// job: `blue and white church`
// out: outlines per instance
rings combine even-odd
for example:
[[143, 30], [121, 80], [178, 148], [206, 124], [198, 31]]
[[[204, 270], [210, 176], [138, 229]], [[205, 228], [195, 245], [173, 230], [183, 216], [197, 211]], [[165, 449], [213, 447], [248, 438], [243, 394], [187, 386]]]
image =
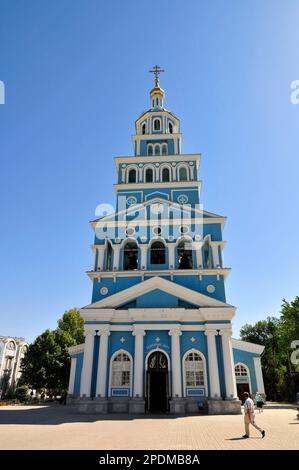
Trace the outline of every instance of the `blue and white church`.
[[227, 218], [204, 210], [200, 203], [201, 181], [199, 177], [200, 154], [183, 154], [182, 149], [182, 137], [179, 119], [164, 106], [165, 93], [159, 84], [160, 67], [154, 66], [155, 84], [150, 93], [150, 108], [135, 121], [135, 134], [132, 138], [134, 155], [115, 157], [117, 182], [114, 186], [117, 200], [115, 211], [90, 222], [95, 234], [93, 246], [94, 266], [88, 275], [92, 283], [92, 302], [80, 310], [85, 326], [85, 343], [70, 348], [71, 366], [69, 385], [69, 400], [80, 412], [121, 413], [169, 412], [182, 414], [196, 412], [201, 409], [211, 414], [236, 414], [241, 412], [241, 400], [244, 391], [265, 394], [261, 365], [262, 346], [232, 339], [232, 323], [236, 308], [226, 302], [225, 282], [230, 270], [225, 266], [223, 252], [226, 243], [221, 236]]

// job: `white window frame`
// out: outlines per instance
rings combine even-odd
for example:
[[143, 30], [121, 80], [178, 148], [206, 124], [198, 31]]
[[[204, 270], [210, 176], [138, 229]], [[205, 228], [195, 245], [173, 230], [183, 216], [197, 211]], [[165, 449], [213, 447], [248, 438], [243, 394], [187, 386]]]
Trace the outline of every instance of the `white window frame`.
[[[129, 396], [132, 397], [132, 392], [133, 386], [132, 388], [133, 382], [133, 359], [132, 355], [126, 350], [124, 349], [120, 349], [113, 353], [113, 354], [110, 359], [109, 378], [109, 383], [108, 396], [112, 398], [112, 389], [116, 388], [117, 389], [125, 389], [129, 388]], [[130, 361], [130, 383], [129, 387], [127, 386], [113, 386], [112, 384], [113, 364], [114, 358], [120, 354], [125, 354], [129, 357]]]
[[[208, 398], [208, 387], [207, 372], [206, 359], [203, 353], [197, 349], [193, 348], [192, 348], [185, 352], [185, 353], [182, 360], [183, 380], [183, 397], [187, 397], [186, 389], [193, 389], [204, 388], [205, 392], [204, 396]], [[204, 367], [203, 371], [204, 381], [204, 386], [187, 386], [186, 381], [186, 369], [185, 362], [186, 358], [190, 353], [194, 353], [198, 354], [201, 358], [203, 362], [203, 367]]]
[[143, 170], [143, 181], [146, 182], [146, 170], [151, 169], [153, 172], [153, 182], [157, 181], [156, 180], [155, 175], [155, 167], [152, 165], [145, 165], [144, 169]]
[[167, 168], [169, 171], [169, 182], [172, 182], [172, 169], [171, 165], [167, 164], [162, 164], [160, 167], [160, 182], [163, 182], [162, 175], [163, 173], [163, 169]]
[[[177, 168], [177, 181], [183, 181], [181, 182], [190, 181], [190, 173], [189, 169], [190, 170], [188, 165], [184, 164], [179, 164]], [[183, 168], [187, 169], [186, 170], [187, 176], [187, 180], [181, 180], [180, 177], [180, 170]]]
[[[234, 371], [235, 377], [237, 377], [236, 374], [236, 370], [235, 370], [237, 366], [240, 366], [246, 369], [247, 373], [247, 376], [238, 376], [241, 377], [246, 377], [248, 378], [248, 382], [250, 393], [251, 394], [252, 394], [252, 390], [251, 381], [250, 371], [248, 367], [245, 363], [239, 362], [235, 364], [234, 365]], [[242, 382], [245, 383], [247, 383], [246, 382]]]
[[[135, 184], [139, 182], [139, 180], [138, 167], [135, 165], [130, 165], [127, 167], [126, 174], [126, 183], [129, 184]], [[129, 183], [129, 174], [132, 169], [134, 169], [136, 172], [136, 182], [134, 183]]]
[[[152, 127], [153, 132], [158, 132], [159, 130], [161, 134], [162, 130], [162, 121], [161, 117], [156, 117], [154, 118], [153, 119], [153, 129]], [[155, 129], [155, 122], [158, 121], [160, 126], [159, 129]]]

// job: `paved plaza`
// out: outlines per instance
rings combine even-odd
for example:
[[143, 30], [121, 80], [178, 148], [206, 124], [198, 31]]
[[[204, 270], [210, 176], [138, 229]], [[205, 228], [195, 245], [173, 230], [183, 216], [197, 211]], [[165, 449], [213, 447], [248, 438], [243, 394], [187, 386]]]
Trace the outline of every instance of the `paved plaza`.
[[126, 449], [163, 450], [202, 450], [207, 449], [228, 450], [299, 449], [299, 421], [296, 417], [295, 407], [276, 405], [266, 408], [262, 414], [256, 414], [256, 422], [267, 431], [264, 440], [256, 430], [252, 428], [251, 439], [241, 439], [244, 432], [242, 415], [214, 416], [202, 415], [178, 417], [169, 415], [164, 416], [156, 415], [129, 417], [122, 415], [105, 416], [95, 415], [82, 415], [75, 413], [71, 406], [56, 405], [44, 406], [5, 406], [0, 408], [0, 449], [96, 449], [103, 450], [107, 449], [122, 450]]

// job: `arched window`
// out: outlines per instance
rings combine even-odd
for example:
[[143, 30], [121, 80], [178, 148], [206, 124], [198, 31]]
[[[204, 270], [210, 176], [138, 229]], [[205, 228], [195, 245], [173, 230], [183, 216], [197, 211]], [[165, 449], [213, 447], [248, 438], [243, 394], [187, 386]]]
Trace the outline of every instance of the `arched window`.
[[156, 241], [152, 243], [150, 250], [150, 264], [165, 264], [166, 262], [166, 251], [164, 243], [160, 241]]
[[170, 121], [169, 123], [168, 125], [169, 131], [169, 133], [172, 134], [173, 132], [173, 125]]
[[159, 100], [160, 99], [156, 98], [156, 106], [160, 105], [159, 104]]
[[23, 347], [20, 354], [22, 358], [24, 357], [28, 350], [28, 348], [26, 345], [24, 346]]
[[191, 242], [185, 241], [181, 241], [178, 245], [177, 249], [178, 263], [178, 269], [192, 269], [193, 267], [192, 250], [192, 246]]
[[148, 156], [152, 156], [153, 154], [153, 146], [152, 145], [148, 145]]
[[142, 133], [143, 135], [146, 134], [146, 126], [145, 122], [142, 126]]
[[131, 360], [129, 356], [125, 352], [121, 352], [115, 356], [112, 362], [111, 386], [112, 387], [130, 387], [131, 379]]
[[108, 240], [107, 245], [106, 252], [105, 269], [107, 271], [112, 271], [112, 267], [113, 251], [111, 243]]
[[14, 341], [11, 341], [7, 343], [6, 350], [9, 350], [14, 351], [16, 349], [16, 345], [15, 345]]
[[186, 356], [185, 361], [185, 381], [186, 387], [200, 387], [205, 386], [205, 379], [204, 362], [201, 356], [196, 352], [191, 352]]
[[154, 107], [154, 100], [152, 100], [152, 107]]
[[162, 154], [163, 156], [167, 155], [167, 144], [163, 144], [162, 147]]
[[153, 182], [153, 169], [151, 168], [147, 168], [145, 174], [145, 181], [148, 182]]
[[9, 356], [6, 356], [6, 357], [4, 365], [4, 371], [6, 371], [6, 372], [11, 370], [12, 369], [13, 361], [13, 357]]
[[170, 175], [169, 168], [163, 168], [162, 173], [162, 182], [169, 182], [170, 180]]
[[129, 169], [129, 173], [128, 182], [131, 183], [136, 183], [136, 171], [135, 169], [131, 169], [130, 171]]
[[209, 242], [207, 239], [204, 244], [202, 249], [203, 253], [203, 264], [204, 268], [209, 269], [211, 269], [212, 265], [211, 260], [211, 252]]
[[239, 364], [235, 366], [235, 376], [238, 377], [248, 377], [248, 373], [247, 369], [244, 365], [240, 364]]
[[161, 123], [160, 119], [155, 119], [154, 122], [154, 130], [156, 131], [161, 130]]
[[179, 181], [186, 181], [188, 180], [187, 173], [187, 169], [185, 167], [181, 167], [179, 170]]
[[123, 270], [127, 271], [128, 270], [133, 270], [138, 269], [138, 246], [136, 242], [132, 241], [129, 241], [125, 244], [124, 249], [123, 266]]
[[158, 155], [159, 157], [160, 153], [160, 145], [156, 144], [158, 145], [155, 145], [155, 156]]

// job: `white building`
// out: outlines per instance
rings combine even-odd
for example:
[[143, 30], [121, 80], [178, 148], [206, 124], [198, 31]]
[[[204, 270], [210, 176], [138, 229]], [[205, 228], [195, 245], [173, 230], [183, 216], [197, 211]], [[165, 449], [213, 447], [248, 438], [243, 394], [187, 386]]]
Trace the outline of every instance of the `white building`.
[[7, 336], [0, 336], [0, 397], [1, 397], [10, 390], [13, 390], [16, 386], [19, 379], [21, 375], [21, 361], [28, 347], [28, 343], [26, 342], [24, 338], [20, 338]]

